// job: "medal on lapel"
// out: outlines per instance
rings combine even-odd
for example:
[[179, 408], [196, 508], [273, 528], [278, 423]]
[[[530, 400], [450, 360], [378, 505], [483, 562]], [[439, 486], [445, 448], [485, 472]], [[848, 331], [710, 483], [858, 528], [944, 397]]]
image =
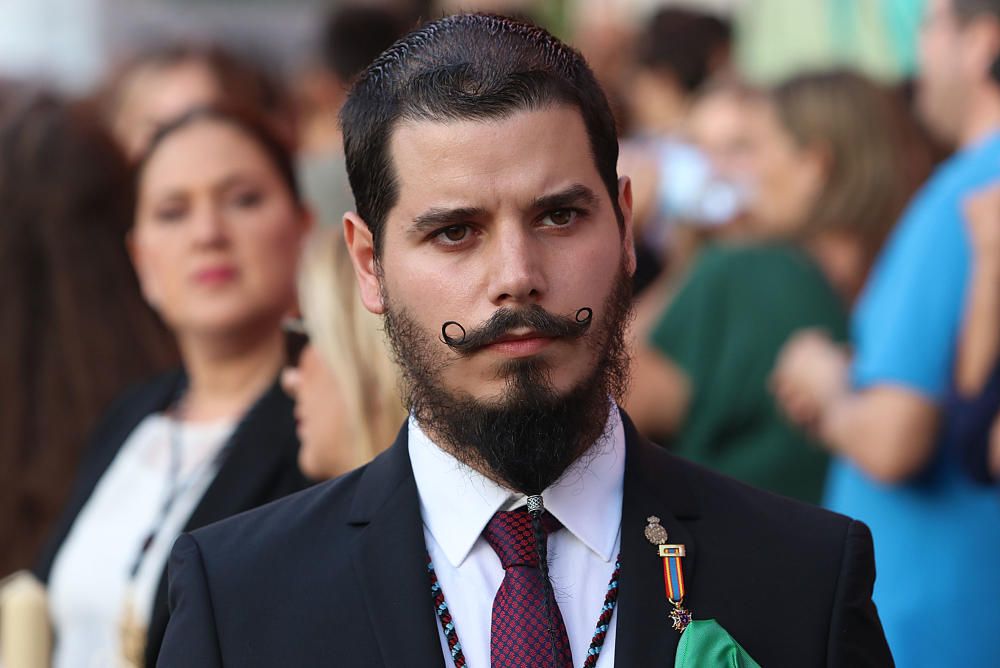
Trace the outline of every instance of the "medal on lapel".
[[684, 544], [668, 544], [669, 539], [667, 531], [660, 523], [660, 519], [655, 516], [651, 516], [646, 519], [648, 523], [643, 532], [647, 540], [658, 548], [658, 555], [663, 561], [663, 570], [666, 595], [673, 608], [670, 614], [673, 629], [683, 632], [692, 621], [692, 613], [684, 607], [685, 588], [682, 562], [682, 558], [686, 556], [686, 550]]

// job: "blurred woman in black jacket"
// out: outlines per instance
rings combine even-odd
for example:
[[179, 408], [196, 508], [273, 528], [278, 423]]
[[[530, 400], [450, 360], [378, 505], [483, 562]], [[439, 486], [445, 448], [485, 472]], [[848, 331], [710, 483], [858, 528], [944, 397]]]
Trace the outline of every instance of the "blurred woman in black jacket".
[[286, 355], [280, 323], [294, 305], [296, 263], [310, 219], [300, 201], [289, 152], [267, 124], [234, 110], [200, 107], [161, 128], [138, 163], [135, 178], [135, 222], [128, 243], [144, 296], [175, 334], [184, 368], [131, 391], [119, 401], [96, 431], [67, 512], [39, 569], [49, 588], [50, 608], [56, 636], [53, 666], [154, 665], [167, 618], [164, 568], [175, 536], [287, 494], [308, 485], [295, 464], [298, 449], [291, 403], [276, 383]]

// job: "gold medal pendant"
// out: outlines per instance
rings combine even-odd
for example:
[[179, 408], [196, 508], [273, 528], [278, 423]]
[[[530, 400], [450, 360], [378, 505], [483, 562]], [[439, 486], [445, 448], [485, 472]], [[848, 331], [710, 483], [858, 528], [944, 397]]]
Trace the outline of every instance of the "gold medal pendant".
[[139, 621], [135, 611], [134, 598], [130, 589], [127, 593], [120, 627], [121, 653], [120, 662], [122, 668], [143, 668], [147, 637], [147, 626]]
[[672, 622], [672, 629], [683, 632], [692, 621], [692, 615], [687, 609], [680, 605], [675, 604], [675, 608], [671, 611], [670, 616]]
[[668, 535], [657, 516], [651, 516], [646, 519], [648, 523], [644, 531], [645, 536], [649, 542], [657, 546], [659, 556], [663, 561], [664, 580], [666, 595], [673, 608], [669, 615], [672, 622], [672, 628], [682, 633], [692, 621], [692, 613], [684, 607], [684, 598], [686, 593], [683, 573], [682, 558], [686, 556], [686, 550], [684, 544], [668, 544]]

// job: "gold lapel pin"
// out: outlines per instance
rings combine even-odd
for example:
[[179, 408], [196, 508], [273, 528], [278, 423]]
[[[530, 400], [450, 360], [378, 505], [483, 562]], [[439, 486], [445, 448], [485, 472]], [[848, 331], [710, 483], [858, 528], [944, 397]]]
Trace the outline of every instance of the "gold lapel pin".
[[686, 547], [682, 544], [668, 544], [668, 534], [657, 516], [649, 516], [643, 533], [648, 541], [657, 547], [658, 556], [663, 559], [664, 580], [666, 595], [673, 608], [670, 614], [673, 629], [683, 632], [692, 621], [692, 613], [683, 606], [686, 592], [683, 573], [682, 558], [686, 556]]

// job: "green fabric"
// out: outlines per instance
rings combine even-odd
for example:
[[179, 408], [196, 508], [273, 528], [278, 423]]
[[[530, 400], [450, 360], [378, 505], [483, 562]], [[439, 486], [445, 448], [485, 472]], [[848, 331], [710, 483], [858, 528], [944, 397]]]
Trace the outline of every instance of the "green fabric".
[[748, 483], [784, 495], [815, 503], [820, 502], [828, 458], [825, 452], [785, 420], [767, 386], [779, 350], [793, 333], [813, 326], [827, 331], [838, 341], [847, 340], [848, 312], [813, 261], [800, 251], [785, 245], [714, 247], [703, 252], [675, 298], [652, 331], [651, 345], [685, 372], [692, 386], [686, 420], [669, 444], [679, 454]]
[[675, 659], [675, 668], [761, 668], [729, 633], [714, 620], [699, 620], [692, 622], [681, 635]]

